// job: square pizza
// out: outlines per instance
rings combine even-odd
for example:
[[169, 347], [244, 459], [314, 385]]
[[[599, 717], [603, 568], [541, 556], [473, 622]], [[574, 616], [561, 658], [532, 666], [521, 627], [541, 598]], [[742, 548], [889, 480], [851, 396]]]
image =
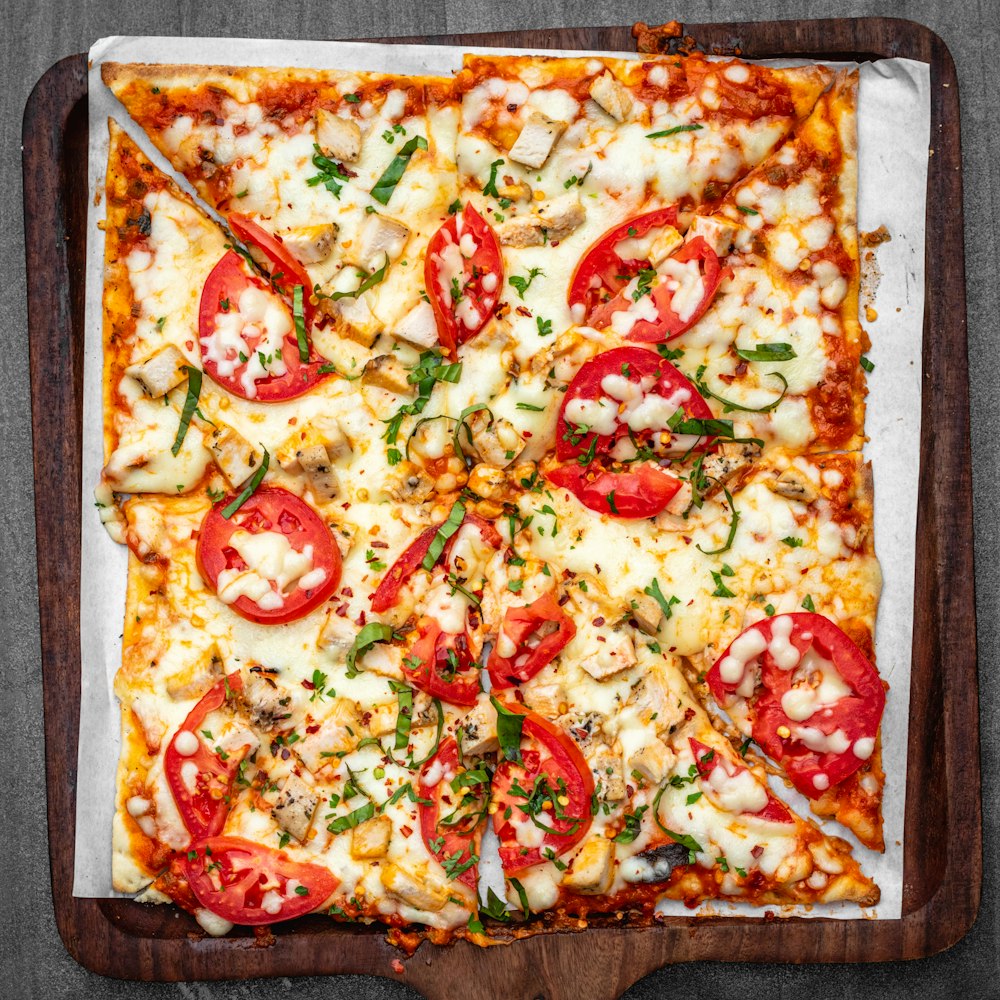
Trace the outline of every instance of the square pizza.
[[113, 120], [106, 185], [103, 393], [105, 464], [96, 492], [101, 521], [130, 552], [121, 667], [116, 680], [122, 730], [112, 861], [115, 888], [186, 909], [212, 935], [322, 912], [339, 921], [380, 922], [400, 947], [464, 937], [478, 944], [615, 912], [649, 924], [662, 900], [774, 906], [875, 905], [880, 889], [865, 872], [865, 853], [883, 851], [881, 724], [887, 689], [875, 665], [874, 632], [881, 581], [872, 535], [872, 471], [863, 456], [867, 338], [858, 320], [856, 73], [816, 65], [784, 69], [694, 54], [632, 59], [472, 54], [451, 79], [308, 69], [104, 64], [102, 77], [173, 171], [160, 170]]

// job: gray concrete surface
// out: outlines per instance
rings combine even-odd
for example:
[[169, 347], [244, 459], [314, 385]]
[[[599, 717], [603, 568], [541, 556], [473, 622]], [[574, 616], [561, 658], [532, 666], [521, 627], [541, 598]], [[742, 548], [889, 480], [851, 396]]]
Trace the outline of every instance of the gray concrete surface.
[[[999, 548], [996, 473], [1000, 463], [1000, 353], [997, 348], [1000, 223], [1000, 2], [993, 0], [910, 0], [864, 3], [853, 0], [746, 0], [738, 5], [702, 0], [680, 0], [668, 6], [648, 0], [590, 0], [586, 3], [533, 0], [322, 0], [216, 2], [183, 0], [0, 0], [0, 266], [0, 647], [0, 845], [0, 998], [169, 998], [173, 1000], [226, 1000], [413, 997], [404, 986], [360, 976], [214, 984], [138, 985], [101, 979], [79, 968], [65, 952], [55, 930], [51, 900], [43, 787], [43, 740], [31, 480], [31, 449], [19, 147], [22, 110], [33, 83], [57, 58], [87, 49], [94, 39], [109, 34], [174, 34], [336, 38], [631, 22], [755, 20], [801, 17], [892, 15], [925, 23], [941, 35], [956, 58], [961, 90], [973, 428], [986, 874], [980, 918], [970, 934], [949, 952], [918, 963], [815, 967], [703, 964], [668, 967], [644, 979], [627, 993], [630, 1000], [678, 995], [690, 1000], [881, 997], [1000, 997], [996, 858], [998, 853], [1000, 679], [994, 666], [1000, 661], [998, 574], [993, 564]], [[449, 994], [462, 996], [460, 983]]]

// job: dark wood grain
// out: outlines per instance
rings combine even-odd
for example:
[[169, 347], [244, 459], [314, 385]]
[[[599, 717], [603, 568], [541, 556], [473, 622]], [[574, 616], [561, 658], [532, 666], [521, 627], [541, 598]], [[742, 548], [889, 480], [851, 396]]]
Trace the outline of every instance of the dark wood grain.
[[[952, 55], [938, 36], [918, 24], [892, 18], [684, 26], [703, 49], [754, 57], [783, 56], [871, 59], [905, 55], [932, 65], [932, 141], [927, 204], [927, 282], [923, 337], [923, 398], [902, 919], [876, 921], [669, 918], [651, 929], [596, 925], [583, 934], [544, 934], [484, 951], [462, 942], [446, 949], [424, 944], [406, 966], [405, 981], [429, 997], [509, 997], [590, 998], [617, 996], [646, 973], [666, 963], [698, 960], [827, 962], [881, 961], [930, 955], [951, 946], [969, 930], [978, 911], [982, 868], [970, 446], [958, 90]], [[57, 926], [70, 954], [89, 969], [120, 978], [155, 980], [210, 979], [353, 972], [396, 977], [389, 963], [399, 956], [378, 930], [337, 925], [317, 917], [276, 927], [273, 943], [262, 945], [250, 931], [222, 939], [204, 938], [191, 919], [169, 907], [148, 908], [127, 900], [74, 899], [68, 894], [72, 879], [80, 670], [78, 613], [84, 260], [87, 187], [86, 59], [82, 54], [58, 62], [38, 83], [25, 109], [23, 158], [33, 416], [34, 463], [51, 867]], [[629, 28], [605, 27], [411, 39], [432, 43], [633, 50]]]

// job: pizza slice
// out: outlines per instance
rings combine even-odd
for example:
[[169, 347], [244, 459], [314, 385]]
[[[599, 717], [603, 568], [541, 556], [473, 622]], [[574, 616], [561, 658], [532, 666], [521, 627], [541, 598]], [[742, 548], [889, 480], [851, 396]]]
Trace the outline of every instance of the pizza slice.
[[[648, 60], [467, 55], [457, 86], [462, 95], [462, 120], [456, 149], [462, 196], [499, 241], [506, 267], [498, 298], [517, 340], [517, 358], [523, 366], [573, 324], [607, 327], [611, 316], [593, 315], [604, 301], [676, 251], [691, 210], [717, 204], [729, 188], [781, 144], [795, 124], [808, 114], [832, 75], [820, 66], [778, 70], [734, 60], [712, 63], [698, 56]], [[677, 308], [689, 326], [711, 300], [709, 275], [703, 296]], [[716, 260], [695, 265], [719, 271]]]
[[733, 417], [747, 434], [799, 451], [857, 450], [864, 441], [864, 400], [866, 392], [863, 354], [869, 343], [858, 319], [858, 290], [856, 121], [857, 73], [843, 70], [790, 140], [730, 190], [712, 215], [698, 214], [687, 233], [701, 235], [718, 253], [727, 277], [701, 320], [669, 346], [680, 351], [676, 364], [697, 383], [716, 411]]
[[449, 80], [334, 71], [109, 64], [102, 66], [103, 79], [175, 169], [185, 176], [207, 203], [225, 215], [233, 234], [272, 273], [306, 274], [306, 295], [340, 334], [368, 349], [383, 330], [408, 336], [421, 348], [436, 344], [433, 321], [422, 298], [424, 256], [429, 238], [446, 218], [457, 193], [454, 161], [458, 111]]

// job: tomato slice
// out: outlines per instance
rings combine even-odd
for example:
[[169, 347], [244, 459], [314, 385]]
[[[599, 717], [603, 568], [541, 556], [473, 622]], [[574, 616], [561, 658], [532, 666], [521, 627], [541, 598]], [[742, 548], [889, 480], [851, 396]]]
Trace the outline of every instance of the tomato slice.
[[239, 672], [234, 672], [225, 680], [221, 680], [208, 691], [190, 712], [169, 743], [164, 755], [164, 774], [185, 826], [195, 840], [216, 835], [222, 830], [231, 806], [231, 793], [236, 774], [248, 747], [229, 752], [226, 759], [207, 747], [199, 735], [206, 717], [225, 703], [227, 683], [229, 690], [238, 690], [242, 687]]
[[[594, 310], [588, 324], [598, 329], [612, 325], [614, 314], [621, 312], [642, 310], [638, 318], [623, 328], [625, 339], [640, 342], [661, 342], [679, 336], [696, 323], [707, 310], [729, 270], [722, 267], [715, 252], [701, 236], [690, 239], [656, 269], [656, 277], [651, 281], [649, 294], [652, 298], [654, 317], [649, 319], [638, 287], [630, 293], [628, 287], [624, 288], [612, 299]], [[673, 299], [680, 282], [695, 279], [700, 283], [700, 295], [695, 305], [681, 307], [679, 312], [673, 308]], [[683, 266], [692, 262], [697, 266], [693, 270]]]
[[493, 229], [468, 202], [461, 213], [453, 216], [440, 227], [429, 242], [425, 259], [425, 287], [436, 317], [439, 340], [445, 353], [454, 357], [458, 346], [475, 336], [483, 327], [493, 312], [503, 288], [504, 270], [500, 246]]
[[[724, 758], [718, 753], [693, 737], [689, 737], [689, 745], [695, 761], [699, 776], [711, 785], [713, 784], [713, 775], [721, 768], [724, 775], [729, 778], [733, 778], [744, 772], [748, 772], [749, 768], [734, 763]], [[756, 812], [744, 811], [745, 815], [773, 822], [793, 823], [793, 819], [787, 807], [771, 793], [766, 787], [767, 800], [766, 805]]]
[[668, 421], [680, 409], [687, 419], [709, 420], [713, 417], [710, 408], [695, 386], [672, 364], [647, 348], [625, 346], [601, 353], [583, 365], [571, 382], [561, 404], [557, 426], [556, 455], [561, 462], [576, 458], [583, 461], [612, 452], [622, 439], [630, 439], [632, 444], [648, 447], [660, 456], [678, 452], [683, 454], [695, 447], [700, 451], [708, 450], [714, 439], [694, 440], [688, 434], [681, 437], [672, 432]]
[[529, 680], [543, 669], [576, 635], [576, 624], [557, 602], [553, 593], [548, 592], [531, 604], [506, 610], [500, 631], [516, 648], [510, 656], [499, 656], [498, 649], [501, 638], [494, 646], [487, 664], [493, 689], [504, 689]]
[[283, 243], [280, 238], [268, 232], [244, 214], [233, 213], [228, 216], [231, 231], [249, 248], [257, 248], [268, 260], [272, 285], [291, 302], [296, 284], [303, 288], [303, 311], [307, 330], [311, 328], [315, 315], [315, 306], [310, 302], [313, 286], [304, 267]]
[[473, 889], [477, 886], [480, 846], [489, 795], [489, 780], [479, 780], [483, 776], [474, 772], [475, 783], [470, 783], [470, 772], [460, 767], [457, 741], [451, 736], [442, 742], [436, 754], [424, 764], [419, 777], [418, 806], [422, 836], [430, 852], [445, 865], [449, 875]]
[[411, 684], [431, 696], [457, 705], [470, 706], [475, 704], [480, 690], [479, 665], [471, 654], [469, 638], [466, 633], [454, 634], [444, 632], [436, 619], [426, 616], [417, 621], [417, 637], [403, 661], [403, 673]]
[[218, 596], [242, 617], [261, 624], [281, 624], [299, 619], [324, 603], [339, 585], [342, 569], [340, 552], [324, 522], [306, 502], [281, 487], [261, 487], [227, 520], [221, 512], [235, 497], [227, 496], [207, 512], [199, 533], [196, 556], [201, 575]]
[[293, 861], [283, 852], [236, 836], [216, 836], [202, 841], [179, 862], [195, 899], [207, 910], [235, 924], [246, 925], [270, 924], [294, 918], [319, 909], [335, 890], [339, 882], [326, 868], [313, 864]]
[[581, 305], [585, 308], [581, 323], [592, 326], [591, 318], [595, 310], [616, 296], [640, 270], [649, 265], [648, 258], [622, 257], [617, 248], [622, 241], [645, 238], [651, 231], [669, 226], [676, 227], [678, 219], [676, 206], [671, 206], [634, 217], [607, 231], [588, 249], [577, 265], [569, 287], [568, 302], [571, 307]]
[[798, 790], [812, 799], [856, 772], [873, 753], [885, 704], [884, 686], [875, 668], [853, 641], [834, 623], [821, 614], [803, 612], [776, 616], [757, 622], [738, 636], [709, 671], [707, 680], [713, 695], [722, 707], [744, 713], [753, 738], [770, 757], [779, 762]]
[[310, 347], [309, 361], [301, 362], [292, 309], [259, 275], [251, 274], [248, 265], [231, 249], [219, 261], [210, 273], [202, 290], [199, 313], [199, 340], [204, 371], [218, 384], [234, 395], [259, 402], [286, 400], [301, 395], [328, 376], [321, 369], [323, 362]]
[[[505, 873], [511, 874], [563, 854], [571, 849], [586, 836], [592, 823], [591, 800], [594, 790], [592, 774], [580, 750], [570, 737], [555, 724], [515, 703], [508, 703], [506, 708], [524, 715], [521, 744], [522, 764], [503, 759], [496, 769], [493, 780], [494, 828], [500, 843], [499, 855]], [[527, 846], [518, 841], [518, 829], [525, 824], [530, 832], [524, 839], [533, 844], [539, 829], [543, 834], [540, 846]]]
[[595, 466], [581, 467], [577, 462], [555, 468], [546, 474], [546, 478], [555, 485], [571, 491], [583, 505], [599, 513], [625, 519], [648, 518], [660, 513], [682, 486], [682, 481], [653, 463], [643, 463], [629, 467], [628, 471], [620, 472], [601, 470]]
[[[382, 613], [397, 605], [400, 590], [420, 566], [442, 524], [437, 524], [426, 528], [397, 559], [383, 577], [371, 598], [371, 609], [377, 613]], [[499, 549], [502, 544], [502, 538], [491, 523], [471, 512], [466, 512], [461, 524], [470, 523], [477, 527], [484, 541], [495, 549]], [[447, 563], [458, 530], [446, 542], [438, 561]]]

